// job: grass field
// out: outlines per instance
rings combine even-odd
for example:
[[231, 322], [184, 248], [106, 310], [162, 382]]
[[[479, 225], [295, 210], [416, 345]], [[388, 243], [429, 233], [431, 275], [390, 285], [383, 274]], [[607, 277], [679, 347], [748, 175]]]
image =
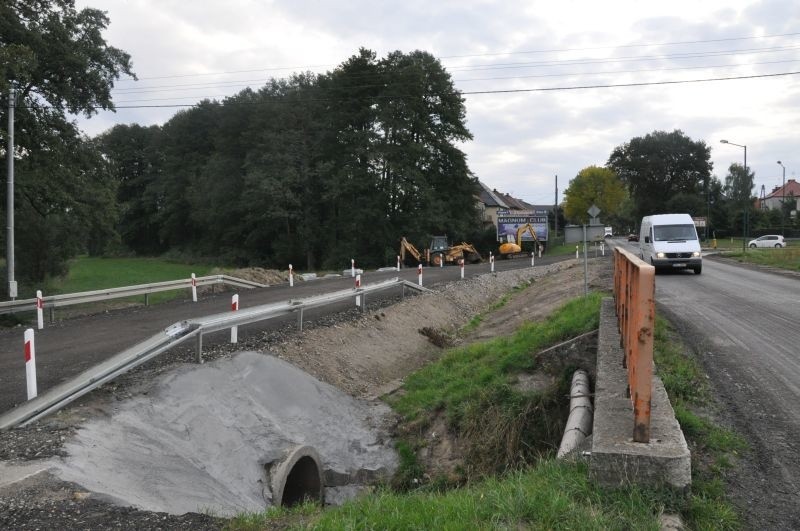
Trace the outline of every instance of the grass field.
[[80, 257], [70, 261], [69, 272], [65, 278], [54, 281], [50, 287], [51, 293], [70, 293], [125, 286], [188, 278], [194, 273], [198, 276], [204, 276], [211, 270], [212, 266], [182, 264], [155, 258], [108, 258]]
[[800, 271], [800, 246], [796, 245], [790, 245], [785, 248], [777, 249], [773, 249], [765, 248], [741, 250], [741, 248], [724, 252], [723, 255], [741, 262], [751, 263], [796, 271]]

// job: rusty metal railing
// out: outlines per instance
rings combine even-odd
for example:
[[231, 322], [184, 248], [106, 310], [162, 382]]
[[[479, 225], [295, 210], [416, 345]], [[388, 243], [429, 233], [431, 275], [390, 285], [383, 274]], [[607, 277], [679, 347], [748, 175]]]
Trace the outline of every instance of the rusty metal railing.
[[646, 263], [633, 254], [616, 246], [614, 250], [614, 296], [622, 347], [624, 351], [623, 364], [627, 369], [628, 379], [628, 395], [631, 399], [634, 412], [633, 441], [647, 443], [650, 438], [651, 386], [653, 359], [653, 341], [655, 322], [655, 270], [653, 266]]

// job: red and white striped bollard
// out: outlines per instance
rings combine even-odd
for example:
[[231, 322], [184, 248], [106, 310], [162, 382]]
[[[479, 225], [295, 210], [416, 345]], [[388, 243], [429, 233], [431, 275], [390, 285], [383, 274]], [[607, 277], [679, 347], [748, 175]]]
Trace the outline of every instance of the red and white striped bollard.
[[460, 277], [462, 281], [464, 278], [464, 260], [462, 257], [459, 261], [460, 269]]
[[292, 287], [293, 287], [293, 268], [292, 264], [289, 264], [289, 286]]
[[351, 277], [355, 277], [355, 263], [354, 259], [351, 259]]
[[24, 348], [26, 371], [27, 395], [27, 399], [30, 400], [37, 396], [37, 382], [36, 373], [35, 352], [34, 329], [27, 329], [24, 333]]
[[490, 258], [489, 256], [490, 262], [490, 271], [493, 272], [495, 271], [494, 258], [493, 254], [490, 251]]
[[193, 302], [197, 302], [197, 290], [196, 277], [194, 273], [192, 273], [191, 276], [191, 280], [192, 298]]
[[[239, 295], [237, 294], [232, 295], [231, 309], [234, 313], [239, 310]], [[238, 325], [233, 325], [231, 328], [231, 336], [230, 343], [238, 343]]]
[[43, 299], [41, 290], [37, 290], [36, 293], [37, 322], [37, 327], [39, 330], [43, 329]]
[[[355, 290], [358, 290], [361, 286], [361, 276], [360, 274], [355, 276]], [[357, 295], [355, 299], [355, 303], [356, 307], [360, 307], [361, 305], [361, 299], [360, 295]]]
[[531, 267], [534, 267], [535, 263], [535, 252], [531, 252]]
[[399, 272], [401, 268], [400, 259], [400, 255], [397, 255], [397, 263], [396, 270]]
[[418, 267], [418, 285], [421, 286], [423, 285], [422, 274], [423, 268], [422, 264], [419, 264]]

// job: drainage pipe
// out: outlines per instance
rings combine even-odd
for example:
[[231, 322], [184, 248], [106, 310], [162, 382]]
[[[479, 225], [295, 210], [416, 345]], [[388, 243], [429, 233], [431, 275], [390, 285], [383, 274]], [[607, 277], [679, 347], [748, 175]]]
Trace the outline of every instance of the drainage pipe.
[[557, 458], [562, 458], [577, 448], [592, 431], [593, 409], [590, 397], [589, 377], [585, 370], [577, 370], [573, 375], [570, 394], [570, 412], [560, 446], [557, 454]]

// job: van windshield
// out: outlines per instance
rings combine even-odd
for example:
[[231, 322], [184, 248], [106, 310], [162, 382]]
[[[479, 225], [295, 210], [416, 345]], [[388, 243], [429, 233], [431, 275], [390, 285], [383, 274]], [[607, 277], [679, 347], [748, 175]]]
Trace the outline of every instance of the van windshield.
[[653, 227], [655, 241], [675, 241], [696, 240], [697, 236], [694, 224], [684, 224], [682, 225], [659, 225]]

